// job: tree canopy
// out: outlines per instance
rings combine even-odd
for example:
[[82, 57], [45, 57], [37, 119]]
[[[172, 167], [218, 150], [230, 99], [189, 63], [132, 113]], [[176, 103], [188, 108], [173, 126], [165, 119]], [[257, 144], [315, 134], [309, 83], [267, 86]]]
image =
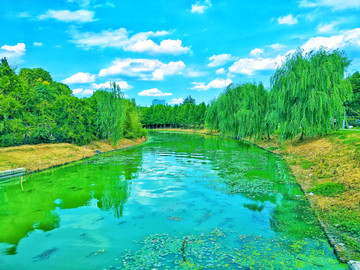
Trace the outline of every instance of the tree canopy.
[[301, 138], [305, 135], [310, 136], [326, 134], [334, 127], [335, 118], [338, 125], [344, 117], [344, 109], [343, 105], [345, 101], [351, 98], [351, 87], [349, 82], [344, 79], [344, 73], [350, 62], [341, 51], [328, 52], [324, 49], [305, 54], [300, 50], [294, 54], [289, 56], [286, 61], [275, 73], [271, 79], [271, 83], [275, 106], [276, 116], [279, 123], [281, 135], [283, 139], [293, 138], [301, 133]]
[[268, 107], [268, 93], [262, 84], [248, 83], [236, 86], [230, 85], [218, 99], [212, 101], [210, 108], [208, 109], [206, 121], [208, 129], [217, 129], [224, 135], [237, 138], [258, 137], [265, 134], [268, 130], [268, 126], [266, 122], [266, 115]]
[[60, 142], [66, 142], [80, 144], [88, 143], [93, 140], [108, 139], [115, 144], [122, 137], [136, 138], [146, 134], [140, 122], [140, 112], [133, 101], [124, 99], [119, 88], [113, 85], [111, 89], [102, 89], [95, 92], [91, 98], [80, 99], [72, 95], [72, 91], [67, 85], [53, 81], [49, 73], [41, 68], [30, 69], [26, 68], [21, 69], [18, 76], [4, 57], [0, 65], [0, 146], [11, 146], [15, 145]]
[[[141, 122], [148, 128], [164, 127], [191, 128], [199, 128], [204, 127], [205, 118], [206, 114], [206, 107], [205, 103], [197, 104], [189, 102], [184, 103], [186, 104], [171, 106], [159, 105], [148, 107], [142, 107], [142, 113]], [[190, 97], [194, 102], [196, 101]]]
[[292, 139], [299, 135], [300, 137], [322, 135], [339, 126], [344, 118], [344, 102], [351, 99], [353, 86], [355, 96], [359, 91], [359, 72], [347, 80], [344, 79], [344, 74], [350, 62], [342, 51], [329, 52], [323, 49], [305, 54], [301, 49], [288, 56], [282, 66], [278, 68], [271, 78], [271, 86], [269, 91], [265, 90], [262, 84], [247, 83], [236, 86], [231, 85], [216, 99], [212, 101], [207, 111], [206, 126], [211, 129], [217, 129], [224, 135], [237, 138], [249, 138], [267, 135], [267, 137], [277, 129], [280, 134], [280, 139]]

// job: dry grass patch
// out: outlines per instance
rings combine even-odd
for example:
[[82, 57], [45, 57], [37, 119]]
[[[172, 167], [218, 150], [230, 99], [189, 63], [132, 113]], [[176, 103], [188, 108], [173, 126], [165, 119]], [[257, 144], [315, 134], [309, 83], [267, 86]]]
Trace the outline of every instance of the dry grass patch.
[[334, 233], [337, 239], [337, 243], [343, 243], [344, 247], [338, 251], [340, 256], [343, 260], [355, 259], [360, 260], [360, 145], [360, 131], [337, 131], [330, 135], [322, 137], [305, 140], [300, 142], [299, 140], [287, 141], [284, 145], [280, 145], [276, 138], [269, 141], [262, 141], [258, 142], [259, 146], [269, 149], [277, 147], [274, 152], [282, 155], [290, 167], [298, 183], [307, 194], [310, 204], [317, 214], [319, 219]]
[[105, 141], [94, 142], [88, 145], [82, 146], [78, 146], [66, 143], [54, 144], [25, 145], [13, 147], [0, 148], [0, 171], [23, 167], [27, 169], [27, 172], [37, 171], [79, 160], [85, 158], [95, 155], [97, 150], [101, 152], [106, 152], [125, 148], [140, 144], [146, 140], [146, 138], [140, 138], [133, 140], [123, 139], [115, 146]]

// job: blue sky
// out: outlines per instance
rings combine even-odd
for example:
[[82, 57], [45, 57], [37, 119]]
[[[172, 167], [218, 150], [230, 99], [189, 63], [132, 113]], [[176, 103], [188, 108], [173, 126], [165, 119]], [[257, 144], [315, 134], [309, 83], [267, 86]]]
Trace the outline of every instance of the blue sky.
[[252, 82], [263, 82], [265, 86], [269, 86], [269, 80], [278, 65], [284, 61], [286, 55], [298, 48], [308, 51], [324, 46], [331, 50], [339, 48], [343, 50], [352, 62], [347, 74], [360, 70], [360, 0], [345, 0], [251, 1], [229, 0], [225, 1], [205, 0], [196, 1], [184, 0], [131, 1], [127, 0], [59, 0], [55, 1], [41, 0], [3, 0], [0, 12], [0, 57], [7, 57], [11, 66], [16, 66], [18, 71], [23, 67], [34, 68], [40, 67], [50, 72], [54, 80], [68, 84], [76, 97], [89, 97], [96, 89], [108, 86], [110, 81], [116, 81], [129, 98], [135, 98], [138, 104], [148, 106], [154, 98], [163, 99], [170, 104], [178, 103], [188, 95], [194, 97], [197, 103], [204, 101], [208, 102], [220, 94], [229, 83]]

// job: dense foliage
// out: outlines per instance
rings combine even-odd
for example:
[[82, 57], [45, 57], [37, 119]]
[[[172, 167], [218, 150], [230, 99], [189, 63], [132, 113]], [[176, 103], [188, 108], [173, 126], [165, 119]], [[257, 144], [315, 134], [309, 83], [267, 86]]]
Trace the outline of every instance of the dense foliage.
[[353, 95], [353, 99], [345, 104], [346, 105], [347, 113], [349, 117], [350, 123], [354, 125], [360, 126], [360, 74], [357, 70], [353, 75], [348, 77], [347, 79], [350, 83], [352, 87]]
[[115, 86], [110, 89], [97, 90], [92, 97], [80, 99], [72, 96], [72, 92], [67, 85], [53, 81], [49, 73], [41, 68], [32, 69], [22, 68], [17, 76], [4, 57], [0, 65], [0, 146], [9, 146], [25, 144], [32, 144], [58, 142], [66, 142], [80, 144], [88, 143], [93, 140], [102, 139], [108, 139], [114, 144], [122, 137], [134, 138], [145, 135], [146, 131], [142, 129], [139, 119], [139, 112], [134, 102], [123, 98], [120, 89]]
[[273, 94], [276, 98], [274, 100], [276, 112], [281, 134], [284, 139], [292, 138], [301, 133], [301, 138], [305, 135], [312, 136], [325, 134], [335, 127], [331, 123], [339, 124], [339, 120], [343, 119], [344, 111], [344, 102], [351, 98], [351, 87], [349, 82], [343, 79], [345, 70], [350, 63], [343, 53], [338, 51], [331, 53], [324, 50], [320, 50], [303, 55], [303, 51], [298, 51], [293, 55], [276, 71], [271, 80]]
[[179, 105], [172, 106], [164, 105], [159, 105], [148, 107], [142, 107], [142, 115], [141, 122], [148, 128], [168, 127], [177, 128], [199, 128], [204, 127], [205, 118], [206, 112], [206, 106], [204, 102], [196, 106], [195, 100], [191, 99], [186, 99], [183, 104]]
[[220, 97], [213, 101], [207, 113], [206, 124], [210, 129], [218, 129], [223, 135], [240, 138], [268, 135], [278, 129], [281, 139], [290, 139], [300, 135], [300, 137], [326, 134], [332, 129], [338, 128], [344, 117], [344, 103], [351, 99], [352, 89], [349, 80], [344, 80], [344, 74], [350, 62], [341, 51], [329, 52], [322, 48], [318, 51], [305, 54], [300, 50], [293, 54], [288, 56], [285, 62], [275, 73], [271, 79], [271, 91], [266, 91], [263, 86], [249, 83], [234, 87], [230, 85]]
[[219, 129], [224, 135], [237, 138], [243, 138], [259, 136], [269, 132], [269, 125], [266, 121], [266, 116], [268, 109], [268, 97], [269, 95], [261, 83], [258, 85], [251, 83], [247, 83], [238, 86], [230, 85], [225, 91], [217, 100], [213, 100], [208, 110], [206, 121], [210, 129]]

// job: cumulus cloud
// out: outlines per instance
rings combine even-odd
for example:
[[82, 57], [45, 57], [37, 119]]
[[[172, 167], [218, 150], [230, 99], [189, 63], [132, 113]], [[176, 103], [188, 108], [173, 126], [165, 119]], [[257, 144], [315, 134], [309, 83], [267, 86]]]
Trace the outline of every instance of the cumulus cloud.
[[[306, 53], [311, 51], [320, 49], [322, 47], [329, 50], [341, 49], [347, 47], [353, 47], [360, 48], [360, 28], [350, 30], [344, 31], [340, 34], [327, 37], [320, 36], [311, 38], [303, 44], [300, 48]], [[259, 57], [238, 59], [233, 65], [229, 67], [229, 72], [250, 75], [254, 75], [257, 71], [268, 70], [272, 70], [282, 65], [287, 55], [293, 54], [296, 50], [290, 50], [284, 55], [279, 55], [275, 57], [271, 58], [263, 58]], [[279, 47], [275, 43], [275, 47]]]
[[356, 28], [351, 30], [345, 31], [341, 34], [328, 37], [314, 37], [309, 39], [301, 48], [306, 52], [319, 49], [320, 47], [324, 47], [330, 50], [341, 48], [348, 46], [353, 46], [360, 47], [360, 28]]
[[360, 0], [340, 0], [342, 1], [336, 0], [301, 0], [299, 6], [302, 7], [312, 8], [317, 7], [328, 7], [333, 9], [334, 10], [356, 9], [360, 9]]
[[211, 3], [210, 0], [207, 0], [202, 3], [198, 2], [196, 4], [192, 4], [191, 7], [191, 13], [197, 13], [201, 14], [205, 12], [207, 9], [211, 7]]
[[277, 43], [275, 44], [269, 45], [269, 47], [270, 47], [274, 50], [281, 50], [287, 47], [285, 46], [287, 45], [284, 45]]
[[69, 11], [71, 10], [48, 10], [45, 14], [38, 16], [38, 19], [42, 20], [49, 19], [53, 19], [58, 20], [64, 22], [72, 22], [83, 23], [90, 22], [94, 21], [94, 13], [93, 11], [85, 10]]
[[175, 98], [171, 100], [168, 104], [170, 105], [174, 105], [183, 103], [184, 99], [183, 101], [183, 98], [179, 98], [177, 99]]
[[25, 53], [26, 49], [26, 47], [24, 43], [18, 43], [18, 44], [13, 46], [9, 45], [3, 45], [1, 48], [1, 49], [9, 52], [13, 52], [17, 54], [21, 54]]
[[219, 68], [221, 69], [216, 70], [216, 74], [219, 74], [217, 75], [221, 74], [225, 74], [226, 72], [224, 68]]
[[285, 24], [290, 25], [297, 24], [298, 22], [297, 18], [295, 18], [291, 15], [293, 14], [289, 14], [289, 15], [283, 17], [279, 17], [277, 20], [279, 24]]
[[26, 47], [24, 43], [18, 43], [15, 45], [3, 45], [0, 49], [0, 59], [5, 57], [9, 59], [11, 59], [15, 62], [21, 62], [20, 57], [24, 55], [26, 51]]
[[138, 93], [139, 96], [153, 96], [157, 97], [170, 96], [174, 94], [170, 93], [163, 92], [160, 90], [156, 88], [151, 88], [153, 89], [144, 90]]
[[185, 64], [181, 61], [165, 63], [155, 59], [134, 59], [129, 58], [125, 59], [118, 59], [114, 61], [110, 67], [100, 70], [99, 75], [101, 77], [105, 77], [117, 75], [124, 75], [132, 77], [136, 77], [143, 80], [163, 80], [165, 76], [179, 74], [186, 68]]
[[84, 83], [92, 83], [95, 81], [96, 77], [95, 75], [91, 75], [90, 73], [87, 73], [79, 72], [63, 80], [62, 83], [67, 84]]
[[164, 78], [164, 76], [173, 75], [178, 73], [182, 70], [185, 69], [185, 65], [182, 61], [178, 61], [176, 62], [170, 62], [167, 64], [162, 64], [160, 67], [153, 71], [152, 75], [154, 80], [163, 80]]
[[278, 56], [274, 58], [244, 58], [239, 60], [229, 67], [229, 71], [233, 73], [243, 74], [250, 75], [254, 75], [256, 71], [267, 70], [271, 70], [276, 69], [276, 67], [281, 65], [281, 64], [284, 59], [284, 57], [279, 55], [280, 56]]
[[41, 46], [44, 44], [40, 42], [33, 42], [33, 45], [36, 46]]
[[[94, 83], [91, 84], [92, 88], [97, 89], [107, 88], [111, 88], [113, 81], [106, 81], [108, 82], [98, 84]], [[123, 91], [128, 90], [134, 87], [132, 86], [125, 81], [115, 81], [115, 84], [120, 87], [121, 90]]]
[[221, 54], [219, 55], [214, 55], [210, 57], [209, 56], [210, 63], [207, 65], [210, 67], [214, 67], [223, 65], [228, 62], [231, 61], [236, 60], [236, 57], [234, 57], [230, 54]]
[[72, 92], [75, 95], [85, 96], [86, 95], [91, 95], [93, 94], [95, 90], [91, 89], [81, 88], [75, 88], [77, 89], [73, 89]]
[[193, 86], [194, 85], [191, 89], [199, 91], [206, 91], [212, 88], [224, 88], [228, 86], [228, 85], [232, 83], [232, 80], [228, 78], [226, 79], [220, 79], [218, 78], [206, 84], [202, 82], [193, 82]]
[[134, 44], [128, 45], [130, 46], [125, 47], [125, 50], [135, 52], [159, 53], [170, 54], [177, 54], [186, 53], [191, 49], [188, 47], [183, 47], [182, 45], [182, 41], [178, 39], [176, 40], [166, 39], [168, 40], [165, 40], [161, 41], [159, 45], [154, 42], [155, 41], [149, 40], [142, 40], [138, 41]]
[[178, 39], [174, 40], [170, 39], [163, 40], [158, 44], [154, 42], [151, 38], [169, 35], [170, 33], [166, 31], [155, 31], [141, 32], [131, 36], [130, 37], [126, 28], [120, 28], [115, 30], [105, 30], [99, 33], [90, 32], [80, 33], [76, 31], [72, 32], [73, 40], [71, 41], [81, 47], [87, 48], [96, 47], [107, 48], [105, 47], [119, 48], [126, 51], [137, 52], [143, 52], [153, 54], [181, 54], [189, 52], [190, 48], [186, 46], [183, 46], [182, 41]]
[[250, 55], [256, 57], [264, 53], [264, 50], [259, 48], [257, 48], [253, 49], [250, 53]]

